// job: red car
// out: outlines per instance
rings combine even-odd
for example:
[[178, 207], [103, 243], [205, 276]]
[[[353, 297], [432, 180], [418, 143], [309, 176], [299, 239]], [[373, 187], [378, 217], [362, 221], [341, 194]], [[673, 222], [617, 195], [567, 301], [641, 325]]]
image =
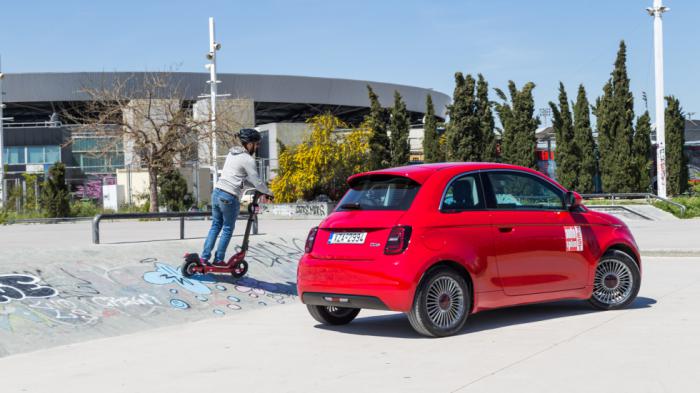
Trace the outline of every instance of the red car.
[[441, 163], [394, 168], [358, 174], [348, 178], [349, 189], [333, 213], [308, 234], [305, 252], [298, 265], [298, 293], [314, 319], [326, 324], [345, 324], [351, 322], [363, 308], [405, 312], [412, 326], [418, 333], [428, 336], [447, 336], [460, 332], [470, 314], [489, 309], [564, 299], [587, 299], [594, 307], [607, 310], [623, 308], [634, 300], [639, 290], [641, 277], [641, 258], [632, 234], [622, 221], [610, 215], [588, 210], [581, 202], [581, 197], [536, 171], [518, 166], [490, 163]]

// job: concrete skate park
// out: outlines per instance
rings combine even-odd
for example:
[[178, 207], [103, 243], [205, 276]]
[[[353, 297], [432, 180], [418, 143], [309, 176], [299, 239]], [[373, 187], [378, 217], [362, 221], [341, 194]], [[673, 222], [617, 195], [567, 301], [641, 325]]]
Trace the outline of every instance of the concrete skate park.
[[[471, 316], [461, 334], [443, 339], [426, 339], [413, 332], [404, 314], [364, 310], [352, 324], [339, 327], [322, 326], [310, 317], [296, 294], [296, 266], [308, 231], [320, 219], [273, 219], [261, 214], [259, 234], [251, 237], [248, 275], [238, 281], [227, 275], [209, 275], [191, 279], [183, 278], [178, 269], [185, 251], [200, 251], [210, 221], [187, 221], [185, 240], [179, 240], [179, 221], [144, 222], [128, 221], [102, 222], [99, 245], [92, 244], [90, 222], [0, 226], [3, 251], [0, 267], [0, 367], [3, 371], [0, 385], [5, 392], [180, 392], [197, 390], [318, 392], [335, 391], [498, 392], [508, 391], [549, 392], [619, 391], [624, 392], [695, 391], [700, 381], [698, 373], [700, 316], [696, 302], [700, 292], [700, 219], [680, 220], [646, 205], [643, 216], [618, 211], [633, 231], [643, 255], [644, 271], [641, 292], [629, 309], [600, 313], [581, 301], [566, 301], [483, 312]], [[229, 251], [241, 243], [244, 221], [238, 221]]]

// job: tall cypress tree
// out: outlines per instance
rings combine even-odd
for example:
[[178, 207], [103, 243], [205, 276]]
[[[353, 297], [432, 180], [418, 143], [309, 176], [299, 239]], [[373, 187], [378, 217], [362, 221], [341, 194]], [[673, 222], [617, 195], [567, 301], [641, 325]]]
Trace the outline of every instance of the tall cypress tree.
[[552, 102], [549, 103], [553, 114], [553, 126], [556, 138], [555, 159], [557, 163], [556, 174], [558, 182], [568, 189], [574, 189], [578, 188], [577, 180], [581, 156], [574, 141], [573, 122], [566, 91], [562, 82], [560, 82], [559, 89], [559, 106]]
[[685, 138], [684, 137], [685, 119], [680, 106], [679, 100], [672, 96], [666, 97], [667, 106], [665, 112], [665, 142], [666, 162], [667, 184], [667, 193], [670, 195], [679, 195], [686, 191], [688, 186], [688, 160], [684, 153]]
[[633, 134], [633, 121], [634, 117], [633, 104], [633, 98], [629, 88], [629, 81], [626, 68], [626, 47], [624, 41], [621, 41], [611, 77], [603, 88], [604, 95], [597, 99], [595, 111], [597, 118], [601, 176], [604, 192], [631, 192], [634, 187], [630, 173], [634, 172], [631, 149]]
[[375, 170], [389, 167], [391, 160], [391, 153], [389, 149], [389, 139], [387, 135], [387, 117], [386, 110], [381, 107], [377, 96], [369, 85], [367, 86], [370, 102], [370, 113], [365, 119], [371, 129], [371, 134], [369, 142], [370, 148], [370, 169]]
[[391, 166], [395, 167], [408, 164], [410, 158], [409, 131], [410, 126], [406, 106], [399, 92], [395, 90], [394, 95], [394, 105], [391, 111], [391, 118], [389, 128], [391, 135], [390, 139], [391, 155]]
[[486, 162], [493, 162], [497, 160], [496, 144], [496, 140], [494, 132], [495, 124], [490, 102], [488, 96], [488, 85], [483, 76], [479, 73], [476, 90], [476, 116], [479, 122], [479, 126], [481, 139], [482, 148], [480, 160]]
[[577, 97], [574, 107], [574, 143], [580, 155], [580, 162], [578, 168], [576, 190], [583, 193], [592, 193], [596, 190], [594, 181], [597, 169], [597, 163], [595, 151], [595, 142], [592, 133], [590, 121], [590, 108], [584, 86], [580, 84]]
[[435, 118], [434, 107], [431, 95], [428, 94], [426, 100], [426, 109], [424, 129], [423, 149], [424, 151], [424, 162], [429, 163], [438, 162], [442, 161], [442, 156], [439, 141], [439, 137], [437, 133], [437, 119]]
[[476, 106], [474, 94], [475, 88], [475, 79], [470, 75], [464, 76], [459, 71], [455, 76], [456, 87], [454, 92], [453, 103], [449, 108], [450, 119], [446, 131], [447, 135], [446, 139], [447, 145], [447, 159], [450, 161], [479, 161], [481, 156], [482, 149], [479, 122], [476, 116]]
[[496, 106], [496, 111], [503, 127], [502, 142], [502, 157], [504, 162], [531, 168], [537, 169], [536, 146], [536, 138], [535, 133], [539, 123], [539, 119], [534, 117], [534, 101], [532, 91], [536, 85], [531, 82], [526, 83], [521, 90], [518, 90], [514, 82], [509, 80], [510, 104], [505, 93], [501, 89], [496, 89], [496, 93], [504, 101]]
[[629, 175], [634, 176], [634, 191], [641, 192], [649, 192], [651, 184], [651, 176], [650, 174], [652, 162], [650, 157], [651, 149], [651, 143], [650, 136], [651, 130], [650, 117], [647, 110], [643, 115], [637, 119], [637, 123], [632, 145], [632, 157], [635, 171]]

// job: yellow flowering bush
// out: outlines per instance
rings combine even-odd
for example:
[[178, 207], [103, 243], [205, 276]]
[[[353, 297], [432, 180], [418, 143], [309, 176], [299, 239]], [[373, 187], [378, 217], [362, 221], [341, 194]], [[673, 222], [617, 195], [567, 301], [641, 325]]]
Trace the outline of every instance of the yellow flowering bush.
[[311, 132], [300, 145], [292, 147], [283, 147], [278, 155], [279, 173], [272, 181], [271, 187], [277, 202], [293, 202], [301, 199], [309, 200], [320, 194], [325, 194], [335, 200], [341, 197], [347, 188], [346, 179], [352, 174], [368, 170], [370, 128], [364, 123], [359, 127], [345, 132], [347, 125], [338, 118], [329, 113], [312, 117], [306, 121], [310, 126]]

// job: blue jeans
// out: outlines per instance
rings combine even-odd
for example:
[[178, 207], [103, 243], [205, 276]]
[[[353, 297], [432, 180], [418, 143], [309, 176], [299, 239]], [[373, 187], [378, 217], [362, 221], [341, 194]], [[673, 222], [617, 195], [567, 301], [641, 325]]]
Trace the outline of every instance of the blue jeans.
[[240, 203], [238, 198], [217, 188], [215, 188], [212, 194], [212, 224], [205, 242], [201, 258], [208, 260], [211, 258], [211, 253], [219, 233], [221, 233], [215, 255], [215, 261], [224, 261], [226, 250], [232, 236], [236, 220], [240, 210]]

